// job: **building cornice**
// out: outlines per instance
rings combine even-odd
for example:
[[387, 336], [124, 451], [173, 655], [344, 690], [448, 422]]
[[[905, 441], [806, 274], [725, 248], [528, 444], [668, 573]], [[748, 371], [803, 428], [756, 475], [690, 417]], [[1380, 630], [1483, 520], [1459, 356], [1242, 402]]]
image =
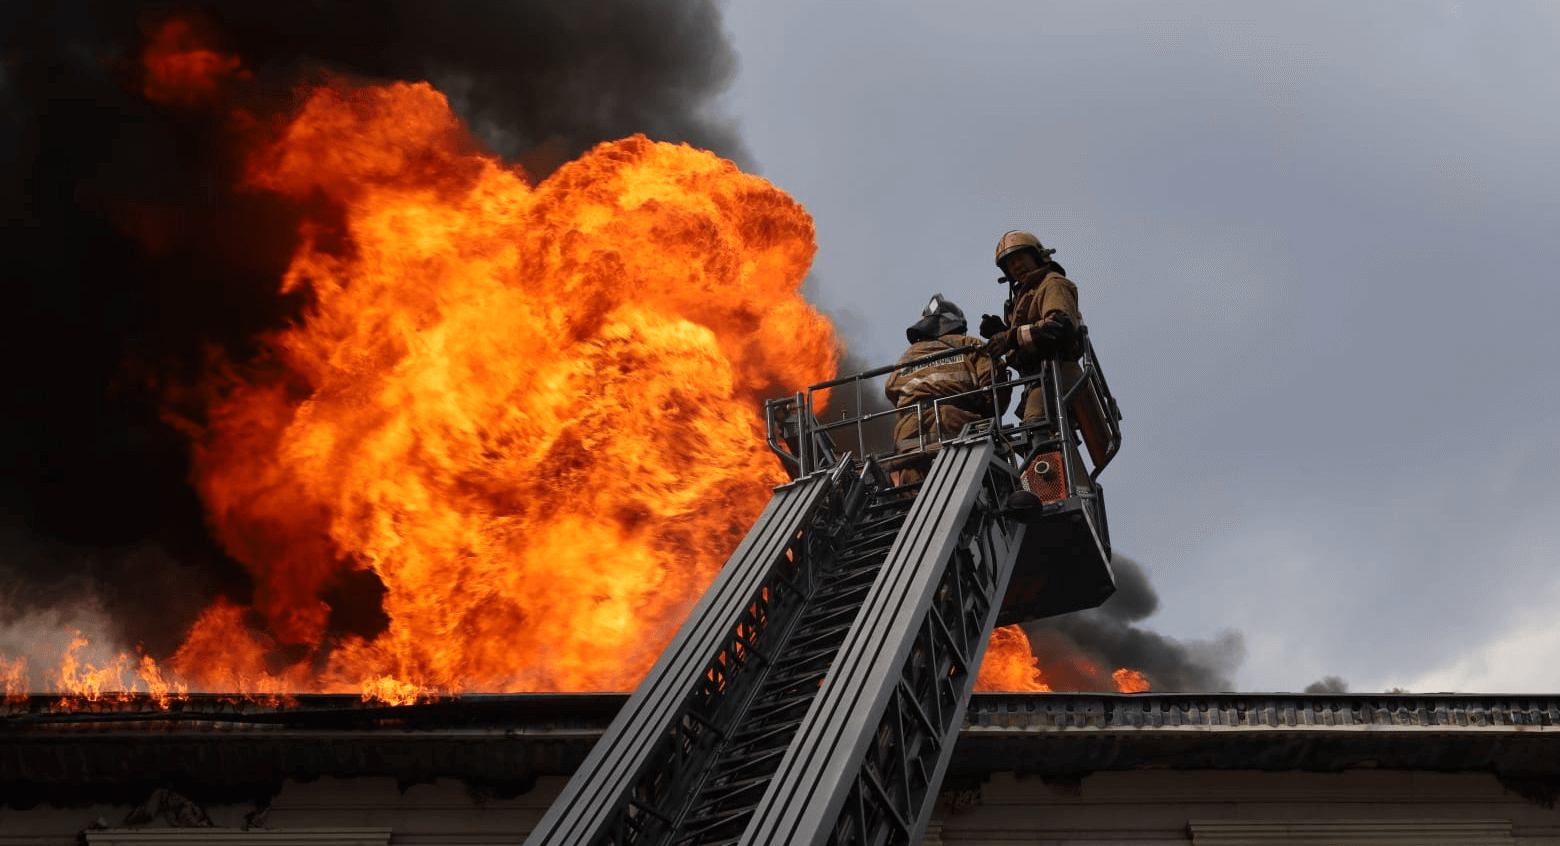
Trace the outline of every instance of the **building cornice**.
[[[567, 776], [575, 769], [627, 698], [624, 694], [485, 694], [401, 707], [380, 706], [343, 696], [302, 696], [271, 704], [218, 696], [192, 696], [162, 709], [148, 696], [114, 702], [60, 702], [58, 697], [36, 697], [0, 705], [0, 795], [44, 801], [59, 786], [70, 785], [77, 795], [128, 801], [163, 783], [210, 797], [260, 792], [286, 779], [387, 776], [407, 784], [447, 777], [483, 784], [499, 796], [527, 791], [538, 777]], [[1358, 768], [1489, 772], [1514, 785], [1531, 783], [1534, 796], [1551, 796], [1560, 758], [1560, 697], [1550, 695], [1081, 694], [976, 694], [947, 775], [951, 784], [978, 782], [997, 771], [1068, 780], [1101, 771], [1148, 769], [1283, 770], [1334, 772]]]

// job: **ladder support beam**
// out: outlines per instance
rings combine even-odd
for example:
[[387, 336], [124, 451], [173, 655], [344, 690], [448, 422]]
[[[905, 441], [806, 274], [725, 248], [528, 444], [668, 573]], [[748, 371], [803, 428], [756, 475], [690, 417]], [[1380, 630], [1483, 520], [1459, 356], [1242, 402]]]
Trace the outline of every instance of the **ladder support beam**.
[[[951, 697], [958, 706], [966, 705], [1024, 530], [1007, 524], [997, 513], [1003, 482], [1013, 475], [990, 439], [969, 439], [944, 445], [932, 467], [881, 572], [814, 703], [744, 835], [742, 846], [793, 846], [797, 844], [855, 843], [861, 831], [870, 843], [915, 843], [924, 832], [964, 708], [945, 707], [946, 723], [916, 745], [895, 737], [890, 725], [915, 725], [919, 720], [901, 721], [902, 711], [924, 709], [922, 702], [898, 701], [904, 678], [923, 682], [916, 696], [934, 701]], [[927, 647], [945, 633], [934, 631], [935, 611], [962, 593], [969, 607], [946, 610], [976, 618], [957, 654], [968, 657], [962, 666], [926, 666], [936, 652], [951, 663], [954, 654]], [[909, 780], [911, 794], [884, 799], [884, 781], [901, 782], [917, 769], [930, 777]], [[898, 771], [875, 780], [870, 771], [888, 766]], [[928, 760], [911, 760], [907, 746], [917, 746]], [[884, 742], [902, 747], [898, 750], [881, 748]]]
[[781, 486], [647, 676], [622, 709], [527, 840], [528, 846], [558, 846], [618, 842], [619, 818], [629, 816], [630, 803], [646, 807], [658, 804], [665, 791], [677, 788], [665, 779], [688, 754], [689, 740], [675, 729], [691, 711], [700, 711], [701, 722], [717, 723], [708, 704], [693, 700], [722, 692], [701, 690], [704, 677], [721, 655], [735, 656], [734, 621], [746, 619], [747, 609], [764, 594], [789, 593], [782, 580], [798, 581], [786, 568], [806, 556], [798, 543], [829, 495], [836, 494], [850, 467], [849, 459], [842, 459], [833, 467]]

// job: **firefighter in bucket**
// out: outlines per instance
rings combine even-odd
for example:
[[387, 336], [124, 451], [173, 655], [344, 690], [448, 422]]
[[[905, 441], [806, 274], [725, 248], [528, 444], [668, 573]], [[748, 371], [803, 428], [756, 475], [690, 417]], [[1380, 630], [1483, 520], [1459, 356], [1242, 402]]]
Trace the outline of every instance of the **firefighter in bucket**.
[[[896, 485], [910, 485], [922, 480], [941, 441], [958, 435], [967, 423], [1000, 415], [1006, 409], [1010, 389], [1003, 389], [993, 396], [994, 368], [992, 357], [984, 352], [982, 340], [969, 336], [963, 311], [939, 294], [934, 295], [916, 323], [907, 328], [906, 333], [911, 345], [898, 359], [899, 368], [890, 373], [885, 384], [885, 395], [901, 411], [896, 417], [894, 436], [896, 453], [915, 457], [902, 459], [894, 477]], [[940, 353], [949, 354], [927, 361], [916, 361]], [[966, 351], [961, 356], [947, 352], [958, 348]]]
[[[1032, 233], [1012, 229], [1000, 237], [994, 258], [1011, 290], [1003, 318], [984, 314], [980, 328], [988, 353], [1001, 357], [1023, 377], [1039, 376], [1047, 361], [1058, 360], [1061, 384], [1055, 387], [1064, 393], [1083, 376], [1077, 362], [1082, 353], [1083, 321], [1079, 311], [1077, 287], [1052, 257], [1056, 249], [1044, 247]], [[1028, 383], [1020, 402], [1020, 416], [1028, 431], [1032, 453], [1048, 452], [1065, 433], [1058, 432], [1056, 422], [1048, 419], [1047, 398], [1038, 381]], [[1025, 488], [1011, 494], [1004, 509], [1010, 515], [1022, 518], [1034, 515], [1043, 503], [1040, 497]], [[1026, 463], [1026, 484], [1055, 471], [1054, 464], [1033, 458]]]

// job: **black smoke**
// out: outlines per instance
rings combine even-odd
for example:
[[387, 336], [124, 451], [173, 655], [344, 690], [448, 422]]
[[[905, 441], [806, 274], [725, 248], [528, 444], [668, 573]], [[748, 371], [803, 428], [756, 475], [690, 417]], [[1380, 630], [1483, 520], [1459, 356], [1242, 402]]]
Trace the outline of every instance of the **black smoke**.
[[[642, 132], [658, 140], [690, 142], [747, 165], [750, 159], [733, 127], [712, 107], [737, 65], [715, 0], [618, 0], [457, 3], [276, 1], [201, 5], [90, 0], [12, 3], [0, 4], [0, 207], [7, 324], [0, 335], [0, 636], [26, 640], [23, 622], [107, 616], [113, 637], [163, 656], [175, 648], [197, 613], [218, 593], [246, 603], [251, 586], [244, 570], [212, 542], [191, 485], [186, 440], [163, 420], [181, 385], [192, 384], [212, 349], [248, 361], [256, 336], [295, 317], [301, 302], [274, 293], [295, 241], [300, 211], [274, 198], [234, 189], [242, 158], [224, 109], [162, 107], [139, 94], [137, 60], [149, 29], [176, 12], [208, 24], [222, 52], [240, 57], [248, 74], [228, 95], [256, 115], [285, 111], [299, 82], [330, 73], [370, 79], [430, 80], [444, 90], [483, 140], [539, 177], [598, 142]], [[382, 626], [378, 584], [342, 583], [329, 591], [334, 620], [349, 630]]]
[[1347, 693], [1349, 688], [1348, 682], [1340, 676], [1330, 675], [1306, 686], [1302, 691], [1307, 694], [1340, 694]]
[[1234, 690], [1233, 673], [1246, 654], [1242, 634], [1228, 629], [1212, 641], [1180, 642], [1136, 625], [1158, 610], [1158, 598], [1143, 568], [1133, 559], [1117, 554], [1111, 559], [1117, 582], [1117, 592], [1099, 608], [1023, 624], [1050, 686], [1056, 690], [1114, 690], [1114, 686], [1101, 686], [1097, 675], [1077, 662], [1080, 657], [1107, 673], [1116, 668], [1130, 668], [1142, 672], [1155, 692], [1210, 692]]

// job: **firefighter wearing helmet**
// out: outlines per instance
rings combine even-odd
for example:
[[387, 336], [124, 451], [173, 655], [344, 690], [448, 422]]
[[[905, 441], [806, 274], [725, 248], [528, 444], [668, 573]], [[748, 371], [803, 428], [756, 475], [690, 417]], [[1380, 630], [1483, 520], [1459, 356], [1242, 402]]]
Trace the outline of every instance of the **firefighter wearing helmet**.
[[[884, 392], [894, 407], [907, 410], [896, 415], [894, 435], [896, 453], [922, 453], [904, 465], [895, 478], [898, 485], [920, 482], [933, 457], [925, 448], [956, 435], [970, 422], [995, 416], [1005, 410], [1010, 396], [1005, 389], [996, 399], [1000, 409], [993, 406], [993, 358], [983, 352], [983, 341], [965, 334], [967, 327], [963, 312], [939, 293], [933, 296], [916, 323], [907, 328], [906, 333], [911, 345], [896, 362], [900, 367], [889, 374]], [[916, 360], [955, 349], [965, 349], [967, 354], [946, 356], [922, 363]]]
[[[1004, 316], [983, 315], [979, 332], [988, 339], [986, 349], [1025, 376], [1039, 375], [1046, 360], [1057, 359], [1061, 361], [1059, 390], [1066, 391], [1084, 375], [1076, 361], [1082, 353], [1082, 323], [1076, 285], [1066, 277], [1064, 269], [1052, 257], [1056, 250], [1044, 247], [1035, 235], [1021, 230], [1011, 230], [1000, 236], [994, 258], [1012, 292], [1006, 303]], [[1020, 413], [1024, 423], [1031, 426], [1030, 443], [1038, 446], [1057, 437], [1054, 424], [1048, 424], [1045, 396], [1036, 383], [1030, 382], [1020, 401]], [[1007, 512], [1020, 515], [1031, 513], [1041, 505], [1037, 496], [1022, 490], [1014, 493], [1005, 505]]]
[[[1063, 379], [1070, 383], [1081, 376], [1081, 370], [1073, 363], [1081, 353], [1080, 332], [1083, 322], [1079, 311], [1077, 286], [1064, 275], [1065, 271], [1052, 257], [1055, 248], [1045, 248], [1032, 233], [1012, 229], [1002, 235], [996, 248], [995, 261], [1012, 287], [1013, 294], [1006, 303], [1004, 316], [983, 315], [980, 330], [990, 352], [1001, 356], [1023, 376], [1036, 375], [1046, 359], [1058, 358], [1064, 360]], [[1023, 400], [1020, 413], [1025, 423], [1046, 418], [1043, 395], [1037, 390], [1028, 390]]]

